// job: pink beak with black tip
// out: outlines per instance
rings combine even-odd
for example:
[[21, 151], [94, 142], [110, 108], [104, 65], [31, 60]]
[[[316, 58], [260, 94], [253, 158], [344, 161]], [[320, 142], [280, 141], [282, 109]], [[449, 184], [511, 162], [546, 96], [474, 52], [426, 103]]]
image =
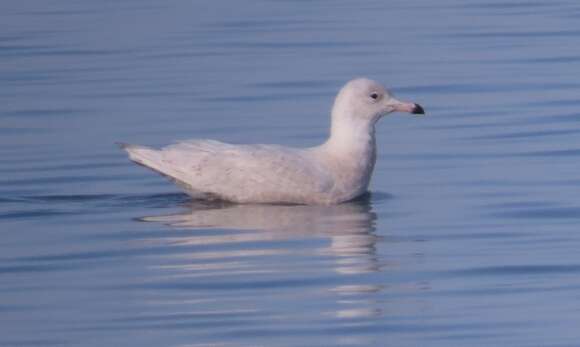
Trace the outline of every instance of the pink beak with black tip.
[[416, 103], [406, 102], [396, 100], [392, 105], [394, 111], [411, 113], [412, 114], [420, 114], [424, 116], [425, 112], [422, 106]]

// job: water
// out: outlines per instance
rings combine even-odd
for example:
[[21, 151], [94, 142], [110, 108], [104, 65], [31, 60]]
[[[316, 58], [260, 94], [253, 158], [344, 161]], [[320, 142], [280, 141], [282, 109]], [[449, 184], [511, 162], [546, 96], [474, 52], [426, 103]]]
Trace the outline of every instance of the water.
[[[580, 145], [580, 44], [580, 5], [574, 1], [365, 1], [218, 1], [209, 3], [176, 1], [33, 1], [3, 2], [0, 6], [0, 112], [0, 346], [487, 346], [576, 346], [580, 337], [580, 233], [579, 165]], [[276, 143], [306, 147], [321, 142], [326, 135], [332, 98], [343, 83], [355, 76], [368, 76], [390, 85], [399, 98], [421, 103], [429, 113], [425, 119], [393, 114], [378, 125], [379, 157], [369, 198], [335, 207], [251, 206], [194, 203], [161, 178], [128, 162], [114, 141], [161, 145], [180, 139], [204, 137], [239, 143]]]

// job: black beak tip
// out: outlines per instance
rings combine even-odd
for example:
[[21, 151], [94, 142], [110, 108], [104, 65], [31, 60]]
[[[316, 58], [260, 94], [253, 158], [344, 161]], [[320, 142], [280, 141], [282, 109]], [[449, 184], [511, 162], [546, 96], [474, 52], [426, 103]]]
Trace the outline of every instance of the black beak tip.
[[424, 115], [425, 113], [425, 112], [422, 106], [418, 104], [414, 104], [414, 107], [411, 113], [414, 114], [420, 114]]

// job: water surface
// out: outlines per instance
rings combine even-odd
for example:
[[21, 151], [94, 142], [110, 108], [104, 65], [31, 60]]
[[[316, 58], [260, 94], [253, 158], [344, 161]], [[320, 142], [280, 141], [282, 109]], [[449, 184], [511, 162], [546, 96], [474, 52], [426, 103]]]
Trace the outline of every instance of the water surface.
[[[574, 346], [580, 338], [580, 255], [579, 161], [580, 151], [580, 44], [580, 5], [573, 1], [530, 2], [518, 1], [367, 1], [219, 1], [210, 3], [171, 1], [64, 2], [31, 0], [0, 4], [0, 233], [0, 346], [93, 346], [116, 345], [173, 346]], [[161, 145], [180, 139], [205, 137], [236, 143], [276, 143], [295, 146], [313, 146], [326, 138], [331, 101], [342, 84], [356, 76], [367, 76], [390, 85], [399, 98], [422, 103], [430, 116], [423, 118], [392, 114], [377, 127], [379, 156], [369, 196], [351, 203], [329, 207], [281, 206], [245, 206], [192, 202], [167, 181], [128, 162], [114, 141]]]

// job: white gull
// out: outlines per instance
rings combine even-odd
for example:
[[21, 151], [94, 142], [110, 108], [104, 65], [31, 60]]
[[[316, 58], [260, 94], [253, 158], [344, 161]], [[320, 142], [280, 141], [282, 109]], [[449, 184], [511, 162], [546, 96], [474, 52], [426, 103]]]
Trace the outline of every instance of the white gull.
[[279, 203], [332, 205], [355, 199], [367, 191], [376, 159], [375, 124], [382, 117], [395, 111], [424, 114], [423, 108], [419, 104], [399, 101], [379, 83], [365, 78], [350, 80], [338, 93], [332, 109], [330, 135], [327, 141], [321, 145], [309, 148], [292, 148], [275, 145], [236, 145], [210, 140], [191, 140], [177, 143], [158, 150], [144, 146], [128, 144], [120, 144], [128, 153], [131, 160], [169, 178], [195, 199], [224, 200], [239, 203]]

